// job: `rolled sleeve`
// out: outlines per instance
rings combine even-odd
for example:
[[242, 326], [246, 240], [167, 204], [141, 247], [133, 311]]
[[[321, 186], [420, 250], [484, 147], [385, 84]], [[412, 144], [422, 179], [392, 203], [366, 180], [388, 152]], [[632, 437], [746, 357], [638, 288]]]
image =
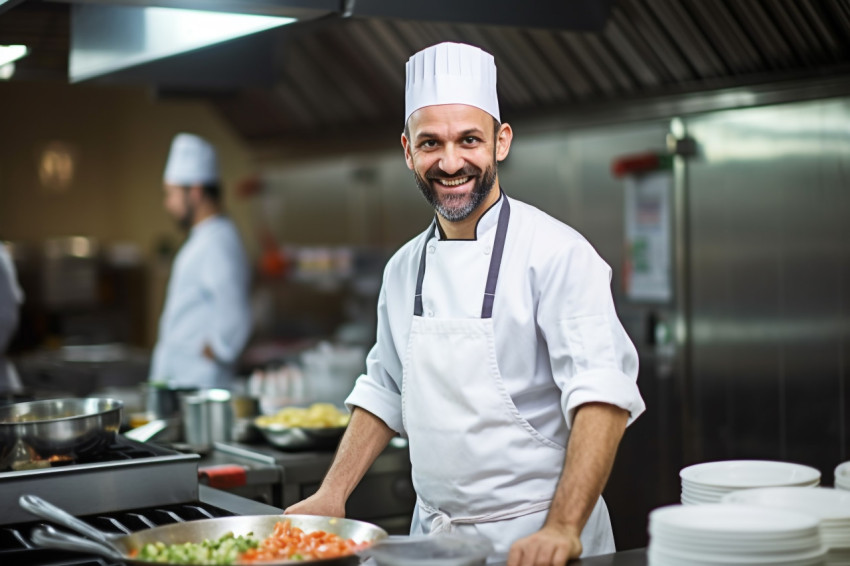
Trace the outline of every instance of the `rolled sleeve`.
[[379, 295], [377, 312], [378, 318], [376, 343], [369, 353], [366, 360], [366, 373], [358, 378], [351, 393], [345, 402], [347, 408], [359, 407], [370, 412], [379, 418], [389, 427], [401, 435], [405, 436], [402, 412], [401, 383], [403, 368], [395, 347], [389, 319], [385, 273], [385, 279]]
[[628, 426], [645, 410], [645, 405], [634, 379], [622, 372], [603, 370], [596, 370], [573, 376], [569, 381], [569, 385], [562, 390], [561, 402], [568, 426], [572, 426], [576, 410], [584, 404], [598, 402], [616, 406], [629, 412]]
[[365, 410], [380, 418], [389, 428], [401, 435], [405, 435], [401, 409], [401, 395], [379, 384], [365, 373], [358, 378], [352, 391], [345, 401], [346, 406], [351, 412], [355, 406]]
[[368, 411], [378, 417], [389, 427], [398, 433], [404, 435], [401, 394], [398, 386], [382, 365], [379, 354], [380, 347], [377, 343], [372, 349], [367, 357], [366, 364], [367, 372], [358, 378], [352, 391], [344, 403], [350, 411], [355, 407], [359, 407]]
[[606, 403], [629, 411], [629, 425], [646, 409], [637, 385], [638, 357], [636, 350], [617, 317], [610, 290], [611, 270], [587, 242], [579, 242], [565, 253], [548, 274], [547, 294], [541, 300], [540, 327], [547, 339], [554, 380], [562, 391], [561, 402], [567, 424], [571, 428], [576, 409], [586, 403]]

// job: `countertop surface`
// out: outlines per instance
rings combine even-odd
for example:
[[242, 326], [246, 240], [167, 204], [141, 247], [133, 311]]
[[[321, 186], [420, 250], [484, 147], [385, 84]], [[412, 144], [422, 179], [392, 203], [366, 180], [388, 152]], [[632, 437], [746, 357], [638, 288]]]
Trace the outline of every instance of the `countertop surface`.
[[[645, 548], [641, 548], [604, 555], [586, 558], [569, 562], [567, 566], [646, 566], [648, 562]], [[488, 566], [504, 566], [504, 562], [500, 563], [488, 564]]]
[[645, 548], [641, 548], [619, 552], [612, 554], [605, 555], [587, 558], [575, 561], [569, 563], [570, 566], [576, 565], [585, 566], [646, 566], [648, 562]]

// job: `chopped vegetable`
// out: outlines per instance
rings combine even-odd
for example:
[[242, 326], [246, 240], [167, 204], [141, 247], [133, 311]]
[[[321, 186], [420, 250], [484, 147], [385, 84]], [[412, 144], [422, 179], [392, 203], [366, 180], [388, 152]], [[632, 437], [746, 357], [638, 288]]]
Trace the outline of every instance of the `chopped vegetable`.
[[160, 542], [144, 545], [133, 558], [140, 560], [161, 563], [204, 565], [226, 565], [235, 563], [242, 553], [259, 545], [259, 541], [251, 535], [234, 537], [233, 533], [228, 533], [217, 539], [213, 540], [207, 539], [200, 543], [190, 543], [166, 545]]
[[242, 554], [240, 562], [244, 564], [277, 560], [305, 560], [334, 558], [349, 555], [366, 546], [367, 543], [358, 544], [351, 539], [344, 539], [337, 535], [320, 530], [309, 533], [305, 533], [302, 529], [292, 526], [289, 520], [276, 523], [273, 534], [268, 537], [256, 548], [247, 550]]
[[200, 543], [188, 543], [167, 545], [161, 542], [146, 544], [139, 551], [130, 553], [130, 559], [160, 563], [203, 565], [251, 564], [272, 561], [293, 560], [297, 561], [333, 558], [349, 555], [367, 546], [368, 543], [357, 543], [350, 539], [344, 539], [335, 534], [320, 530], [306, 533], [302, 529], [292, 526], [289, 520], [276, 523], [272, 534], [260, 541], [251, 534], [237, 537], [230, 532], [215, 540], [207, 539]]

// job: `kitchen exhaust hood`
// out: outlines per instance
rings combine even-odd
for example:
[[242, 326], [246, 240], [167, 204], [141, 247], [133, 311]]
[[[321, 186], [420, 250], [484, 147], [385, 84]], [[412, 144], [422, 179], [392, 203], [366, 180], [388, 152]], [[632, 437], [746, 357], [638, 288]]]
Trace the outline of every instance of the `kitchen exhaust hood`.
[[[254, 85], [268, 86], [274, 73], [273, 40], [258, 39], [235, 42], [230, 40], [244, 38], [288, 24], [328, 16], [416, 21], [589, 31], [602, 29], [614, 0], [536, 0], [532, 3], [513, 0], [488, 0], [484, 8], [478, 3], [449, 0], [430, 0], [424, 3], [401, 0], [52, 0], [72, 3], [69, 77], [72, 83], [102, 78], [107, 82], [146, 82], [160, 87], [189, 90]], [[182, 56], [199, 51], [228, 41], [228, 48], [192, 56]], [[167, 61], [178, 55], [181, 63]]]
[[69, 78], [73, 83], [147, 63], [282, 26], [297, 21], [292, 17], [226, 13], [210, 11], [155, 7], [81, 5], [73, 7], [71, 18], [71, 50], [69, 60]]

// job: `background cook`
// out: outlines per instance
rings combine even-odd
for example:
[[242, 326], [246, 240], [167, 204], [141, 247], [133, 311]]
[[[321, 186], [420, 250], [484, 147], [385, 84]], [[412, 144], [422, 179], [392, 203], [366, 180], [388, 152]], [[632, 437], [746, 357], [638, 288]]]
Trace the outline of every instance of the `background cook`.
[[150, 380], [182, 388], [230, 387], [235, 374], [235, 364], [250, 335], [251, 328], [249, 263], [235, 224], [222, 213], [222, 197], [216, 150], [209, 142], [193, 134], [181, 133], [174, 137], [164, 174], [164, 208], [189, 235], [176, 256], [168, 285], [164, 309], [160, 319], [158, 338], [153, 357]]

